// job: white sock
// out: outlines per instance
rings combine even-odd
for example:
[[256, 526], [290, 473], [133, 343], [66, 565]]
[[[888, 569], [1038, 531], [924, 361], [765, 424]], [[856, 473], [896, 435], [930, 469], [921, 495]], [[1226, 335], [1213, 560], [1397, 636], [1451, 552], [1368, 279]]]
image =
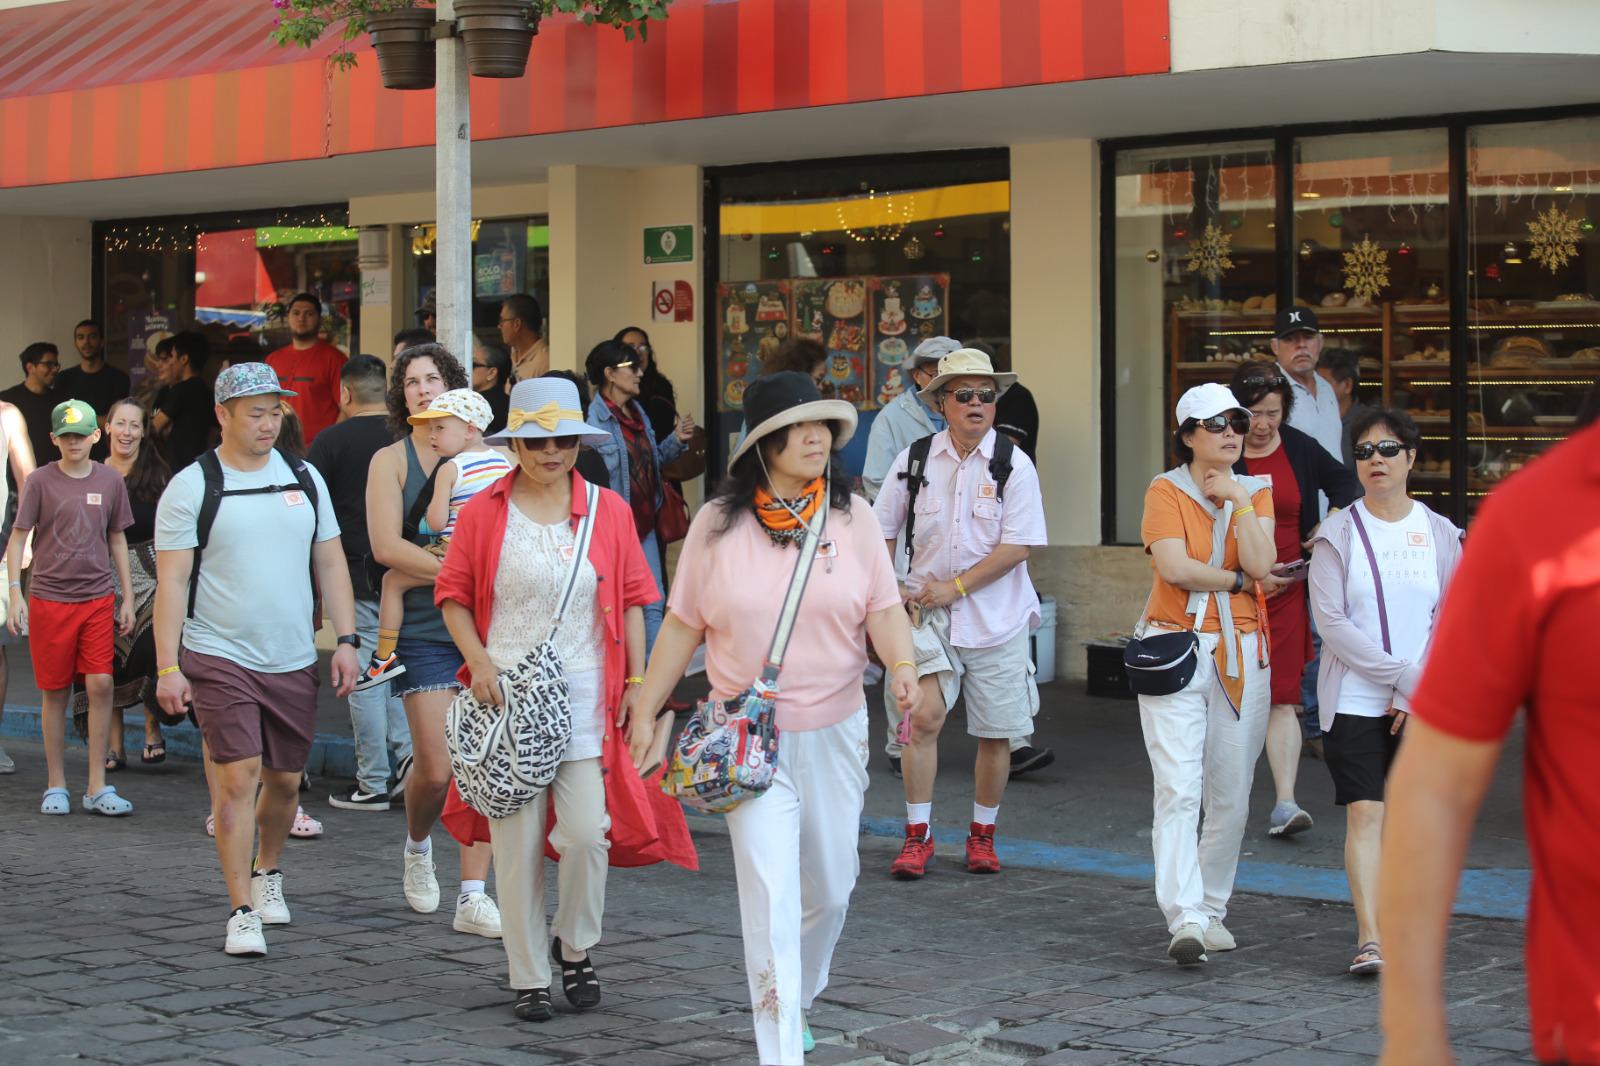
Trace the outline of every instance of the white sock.
[[996, 824], [999, 806], [985, 807], [975, 802], [973, 808], [973, 821], [980, 825], [988, 826]]
[[458, 898], [458, 906], [463, 905], [469, 896], [475, 893], [485, 893], [485, 880], [472, 880], [462, 879], [460, 886], [460, 894]]
[[431, 853], [431, 838], [426, 838], [421, 841], [416, 841], [412, 840], [408, 837], [405, 847], [405, 851], [410, 854], [414, 854], [425, 855]]
[[932, 805], [931, 801], [924, 803], [906, 803], [907, 823], [911, 825], [931, 823], [931, 809]]

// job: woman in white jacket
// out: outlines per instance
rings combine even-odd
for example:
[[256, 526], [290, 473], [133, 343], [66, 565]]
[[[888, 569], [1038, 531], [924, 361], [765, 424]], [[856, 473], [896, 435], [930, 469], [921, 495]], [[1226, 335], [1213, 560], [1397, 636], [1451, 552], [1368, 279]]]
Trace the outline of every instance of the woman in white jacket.
[[1353, 974], [1376, 974], [1383, 968], [1378, 929], [1377, 900], [1385, 782], [1404, 729], [1410, 697], [1419, 679], [1437, 608], [1460, 558], [1462, 530], [1408, 495], [1407, 482], [1421, 437], [1415, 423], [1403, 410], [1371, 409], [1358, 414], [1352, 425], [1353, 453], [1365, 496], [1348, 509], [1329, 515], [1314, 535], [1310, 574], [1310, 603], [1323, 643], [1318, 692], [1326, 762], [1335, 785], [1335, 802], [1347, 809], [1345, 865], [1357, 919], [1358, 950], [1348, 969]]

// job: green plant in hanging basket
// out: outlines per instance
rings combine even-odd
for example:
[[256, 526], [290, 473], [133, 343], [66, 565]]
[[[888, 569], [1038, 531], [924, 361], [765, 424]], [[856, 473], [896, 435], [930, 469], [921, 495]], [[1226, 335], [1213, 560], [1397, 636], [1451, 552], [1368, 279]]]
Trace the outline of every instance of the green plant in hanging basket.
[[[435, 8], [435, 4], [408, 0], [270, 0], [276, 12], [271, 39], [280, 46], [309, 48], [333, 32], [344, 45], [370, 32], [368, 18], [373, 15], [402, 10]], [[528, 0], [525, 6], [530, 27], [536, 26], [541, 18], [554, 14], [574, 15], [586, 25], [604, 25], [620, 28], [628, 40], [646, 37], [649, 20], [666, 18], [670, 0]], [[329, 55], [329, 63], [339, 70], [355, 67], [356, 54], [346, 46]]]

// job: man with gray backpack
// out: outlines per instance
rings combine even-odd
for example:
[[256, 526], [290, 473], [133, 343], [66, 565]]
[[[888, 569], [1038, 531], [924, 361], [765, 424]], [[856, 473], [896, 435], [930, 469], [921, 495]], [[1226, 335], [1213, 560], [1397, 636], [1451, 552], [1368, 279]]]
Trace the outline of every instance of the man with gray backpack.
[[[246, 362], [225, 369], [213, 388], [221, 445], [175, 475], [159, 501], [156, 536], [158, 583], [155, 608], [158, 702], [169, 715], [192, 707], [205, 742], [211, 777], [218, 853], [230, 901], [225, 950], [232, 955], [265, 955], [262, 925], [290, 923], [278, 858], [294, 819], [300, 778], [312, 745], [319, 682], [313, 624], [314, 594], [318, 588], [339, 639], [330, 671], [338, 696], [349, 695], [359, 673], [352, 588], [327, 485], [315, 469], [275, 447], [284, 417], [278, 376], [264, 363]], [[260, 842], [252, 863], [251, 849], [259, 826]]]

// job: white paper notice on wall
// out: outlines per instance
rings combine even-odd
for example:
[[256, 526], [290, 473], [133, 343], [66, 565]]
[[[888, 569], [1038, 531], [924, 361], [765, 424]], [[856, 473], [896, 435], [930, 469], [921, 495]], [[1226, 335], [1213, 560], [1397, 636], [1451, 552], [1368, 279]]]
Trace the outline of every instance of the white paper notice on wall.
[[657, 281], [652, 283], [652, 317], [654, 321], [674, 321], [674, 283], [669, 281], [665, 282]]
[[362, 294], [361, 301], [364, 306], [388, 306], [391, 301], [391, 273], [389, 267], [362, 271]]

